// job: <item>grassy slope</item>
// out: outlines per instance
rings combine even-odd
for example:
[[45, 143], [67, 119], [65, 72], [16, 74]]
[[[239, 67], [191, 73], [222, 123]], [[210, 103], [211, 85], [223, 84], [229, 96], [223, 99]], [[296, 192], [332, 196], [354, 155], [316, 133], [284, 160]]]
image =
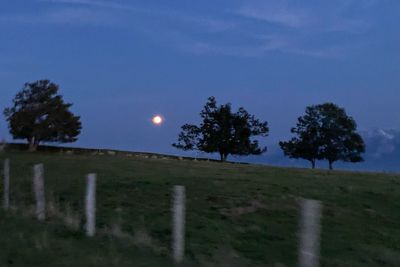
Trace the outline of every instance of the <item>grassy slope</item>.
[[[170, 216], [171, 188], [176, 184], [187, 185], [187, 266], [296, 266], [298, 203], [300, 197], [318, 199], [324, 202], [322, 245], [322, 266], [400, 266], [400, 176], [395, 175], [318, 171], [279, 168], [251, 165], [220, 164], [213, 162], [196, 162], [171, 159], [146, 159], [141, 157], [78, 155], [39, 153], [10, 152], [0, 155], [0, 161], [9, 156], [12, 163], [12, 211], [7, 213], [0, 211], [0, 266], [171, 266], [169, 248], [171, 235]], [[98, 175], [98, 236], [92, 239], [85, 238], [81, 229], [77, 230], [75, 225], [83, 215], [83, 197], [85, 189], [85, 174], [95, 171]], [[32, 217], [32, 207], [33, 199], [31, 186], [32, 166], [37, 163], [45, 163], [46, 194], [51, 209], [47, 223], [37, 223]]]

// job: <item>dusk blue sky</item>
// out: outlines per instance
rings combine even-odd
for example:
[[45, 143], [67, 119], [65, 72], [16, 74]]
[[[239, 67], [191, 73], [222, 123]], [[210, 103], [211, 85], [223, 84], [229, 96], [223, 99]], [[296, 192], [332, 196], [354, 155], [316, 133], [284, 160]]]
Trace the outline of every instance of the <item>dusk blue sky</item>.
[[[10, 105], [13, 97], [25, 82], [46, 78], [58, 84], [66, 101], [74, 103], [73, 111], [81, 116], [84, 128], [80, 140], [73, 146], [98, 147], [180, 154], [172, 146], [182, 124], [187, 122], [198, 123], [199, 112], [209, 96], [216, 96], [220, 103], [231, 102], [234, 107], [243, 106], [260, 119], [269, 121], [271, 133], [263, 142], [273, 148], [277, 142], [290, 136], [290, 130], [307, 105], [331, 101], [345, 107], [349, 115], [354, 116], [362, 132], [375, 128], [400, 130], [400, 0], [268, 1], [130, 1], [82, 0], [38, 0], [22, 1], [2, 0], [0, 7], [0, 110]], [[155, 114], [162, 114], [166, 120], [162, 127], [151, 126], [150, 119]], [[4, 118], [0, 124], [0, 136], [10, 140]]]

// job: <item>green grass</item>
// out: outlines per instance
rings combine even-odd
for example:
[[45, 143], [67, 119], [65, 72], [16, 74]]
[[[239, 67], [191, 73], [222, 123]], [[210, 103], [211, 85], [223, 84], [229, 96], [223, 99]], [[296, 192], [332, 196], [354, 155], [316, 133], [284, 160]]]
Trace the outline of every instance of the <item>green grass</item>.
[[[136, 156], [130, 157], [119, 155], [69, 155], [57, 153], [46, 153], [9, 152], [0, 154], [0, 160], [11, 158], [11, 212], [0, 211], [0, 266], [172, 266], [170, 247], [171, 237], [171, 193], [173, 185], [180, 184], [187, 186], [187, 209], [186, 258], [184, 266], [297, 266], [297, 238], [300, 197], [322, 200], [324, 205], [322, 228], [321, 266], [400, 266], [400, 175], [281, 168], [252, 165], [241, 165], [171, 159], [153, 159]], [[85, 188], [85, 175], [92, 172], [98, 173], [98, 200], [97, 221], [98, 233], [95, 238], [86, 238], [83, 229], [83, 204]], [[33, 219], [32, 166], [37, 163], [43, 163], [45, 167], [46, 196], [50, 209], [46, 222], [40, 223]]]

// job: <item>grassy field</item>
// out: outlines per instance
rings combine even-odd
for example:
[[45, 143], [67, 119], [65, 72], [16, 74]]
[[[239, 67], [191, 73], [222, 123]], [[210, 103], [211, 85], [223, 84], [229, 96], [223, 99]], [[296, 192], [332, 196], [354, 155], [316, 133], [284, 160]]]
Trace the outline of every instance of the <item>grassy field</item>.
[[[186, 258], [184, 266], [297, 266], [297, 238], [300, 197], [323, 200], [324, 208], [322, 224], [321, 266], [400, 266], [400, 175], [279, 168], [253, 165], [241, 165], [171, 159], [157, 159], [134, 156], [105, 155], [45, 153], [7, 152], [0, 155], [1, 163], [6, 157], [11, 159], [11, 198], [12, 209], [6, 213], [0, 210], [0, 266], [172, 266], [170, 247], [171, 239], [171, 194], [173, 185], [180, 184], [187, 187], [187, 207]], [[97, 217], [98, 235], [93, 238], [86, 238], [83, 229], [83, 210], [86, 173], [98, 173], [98, 204]], [[48, 217], [45, 223], [39, 223], [33, 217], [32, 166], [37, 163], [44, 163]]]

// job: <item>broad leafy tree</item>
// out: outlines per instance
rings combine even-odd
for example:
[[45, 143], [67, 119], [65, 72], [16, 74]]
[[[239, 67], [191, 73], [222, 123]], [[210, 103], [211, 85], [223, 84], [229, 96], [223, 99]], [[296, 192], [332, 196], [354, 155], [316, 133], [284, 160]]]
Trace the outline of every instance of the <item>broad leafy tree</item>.
[[280, 142], [279, 144], [283, 151], [285, 155], [291, 158], [300, 159], [298, 158], [304, 159], [310, 161], [312, 168], [314, 169], [316, 165], [316, 161], [322, 159], [321, 148], [321, 141], [319, 137], [319, 116], [318, 109], [316, 106], [306, 107], [306, 111], [304, 116], [298, 118], [298, 121], [295, 127], [291, 129], [291, 132], [297, 136], [286, 142]]
[[365, 151], [365, 144], [361, 136], [357, 132], [357, 125], [354, 119], [346, 114], [345, 110], [332, 103], [328, 103], [318, 106], [320, 115], [321, 127], [320, 137], [322, 145], [321, 150], [322, 157], [328, 161], [330, 170], [333, 168], [333, 163], [337, 161], [354, 162], [359, 162], [363, 161], [362, 155]]
[[333, 169], [333, 163], [337, 161], [354, 162], [364, 161], [361, 155], [365, 152], [365, 145], [363, 139], [357, 132], [357, 125], [353, 118], [348, 116], [344, 109], [332, 103], [326, 103], [321, 105], [311, 106], [306, 108], [306, 114], [298, 119], [296, 127], [292, 129], [292, 133], [297, 135], [287, 142], [280, 142], [280, 145], [285, 155], [294, 158], [300, 158], [308, 160], [312, 163], [314, 169], [316, 160], [326, 159], [329, 164], [329, 169]]
[[19, 91], [13, 100], [13, 105], [5, 109], [4, 113], [8, 122], [10, 132], [14, 139], [23, 139], [27, 140], [31, 151], [35, 151], [41, 142], [50, 142], [67, 143], [76, 141], [81, 131], [81, 126], [80, 117], [76, 116], [69, 110], [73, 104], [65, 103], [61, 95], [58, 94], [59, 86], [47, 80], [40, 80], [32, 83], [26, 83], [21, 91]]
[[186, 124], [182, 126], [182, 131], [179, 135], [177, 143], [173, 144], [174, 147], [184, 150], [196, 150], [208, 153], [219, 153], [221, 161], [226, 161], [228, 155], [258, 155], [266, 152], [266, 147], [260, 147], [258, 140], [253, 138], [257, 136], [267, 137], [269, 130], [267, 122], [261, 122], [252, 115], [251, 115], [242, 107], [236, 112], [232, 112], [231, 104], [227, 104], [218, 106], [215, 97], [210, 97], [200, 114], [202, 121], [199, 126], [190, 124]]

